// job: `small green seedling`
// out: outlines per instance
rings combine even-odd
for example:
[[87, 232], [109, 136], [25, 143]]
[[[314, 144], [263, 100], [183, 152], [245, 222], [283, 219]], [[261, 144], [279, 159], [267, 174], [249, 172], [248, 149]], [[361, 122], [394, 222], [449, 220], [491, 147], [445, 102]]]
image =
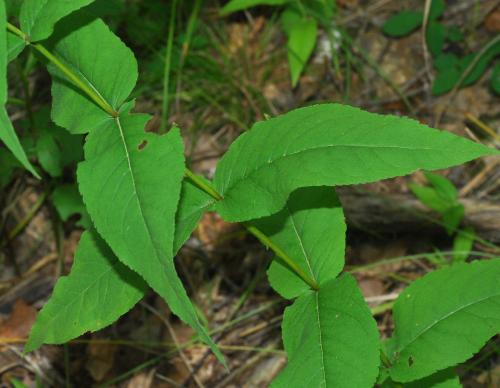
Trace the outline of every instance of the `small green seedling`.
[[[500, 41], [497, 36], [487, 44], [483, 50], [460, 57], [450, 51], [445, 51], [446, 43], [455, 44], [462, 41], [465, 37], [457, 26], [448, 26], [439, 21], [445, 10], [445, 0], [433, 0], [429, 12], [427, 26], [425, 31], [427, 48], [434, 58], [433, 63], [436, 73], [432, 89], [433, 95], [440, 95], [448, 92], [457, 87], [469, 86], [477, 82], [488, 69], [493, 61], [500, 53]], [[407, 10], [394, 15], [387, 20], [382, 29], [385, 34], [392, 37], [403, 37], [413, 32], [422, 26], [425, 14], [421, 11], [413, 11]], [[494, 93], [500, 94], [499, 70], [497, 65], [492, 75], [491, 82], [491, 88]]]
[[288, 42], [287, 46], [292, 86], [296, 86], [303, 71], [317, 43], [318, 29], [319, 24], [329, 31], [332, 27], [335, 4], [335, 0], [308, 0], [304, 1], [288, 0], [231, 0], [221, 10], [221, 15], [227, 15], [234, 12], [243, 10], [260, 5], [283, 6], [284, 8], [280, 18], [282, 28], [288, 38]]
[[[81, 237], [70, 274], [59, 278], [52, 296], [39, 313], [24, 351], [32, 352], [44, 344], [62, 344], [90, 331], [101, 330], [129, 311], [151, 288], [165, 300], [172, 312], [196, 331], [197, 339], [208, 345], [223, 364], [225, 360], [187, 294], [175, 268], [174, 259], [206, 211], [216, 210], [226, 221], [240, 223], [276, 255], [267, 273], [271, 286], [292, 304], [285, 309], [282, 328], [288, 363], [272, 384], [276, 387], [372, 387], [378, 382], [389, 386], [408, 382], [420, 387], [441, 383], [459, 384], [453, 366], [467, 360], [500, 330], [500, 259], [458, 263], [425, 275], [402, 292], [393, 308], [394, 333], [388, 341], [381, 342], [377, 325], [353, 276], [343, 273], [346, 223], [334, 186], [359, 184], [409, 174], [419, 169], [434, 170], [453, 166], [487, 155], [498, 155], [497, 151], [457, 136], [431, 128], [409, 118], [373, 114], [347, 105], [331, 104], [308, 106], [256, 124], [232, 144], [219, 162], [212, 182], [194, 174], [185, 164], [183, 138], [176, 128], [161, 136], [144, 130], [151, 116], [133, 112], [135, 101], [129, 97], [137, 82], [137, 62], [131, 50], [98, 18], [85, 19], [86, 9], [78, 10], [92, 1], [25, 0], [20, 9], [20, 28], [6, 22], [4, 3], [0, 2], [0, 21], [4, 27], [0, 36], [0, 72], [4, 95], [7, 87], [6, 66], [10, 51], [31, 48], [46, 60], [52, 79], [52, 121], [70, 133], [85, 136], [84, 158], [77, 167], [77, 183], [91, 223]], [[24, 166], [34, 172], [10, 126], [3, 126], [1, 130], [10, 148]], [[71, 188], [60, 198], [53, 198], [63, 219], [69, 213], [83, 213], [80, 202], [70, 200]], [[75, 18], [64, 17], [78, 11]], [[448, 196], [449, 187], [441, 188]]]
[[469, 227], [459, 228], [463, 220], [465, 209], [458, 199], [458, 192], [453, 183], [443, 176], [429, 172], [424, 173], [431, 187], [410, 184], [410, 188], [416, 197], [426, 206], [440, 214], [444, 226], [447, 232], [450, 236], [454, 236], [453, 251], [454, 249], [453, 262], [461, 262], [466, 260], [472, 248], [475, 238], [475, 234], [473, 228]]

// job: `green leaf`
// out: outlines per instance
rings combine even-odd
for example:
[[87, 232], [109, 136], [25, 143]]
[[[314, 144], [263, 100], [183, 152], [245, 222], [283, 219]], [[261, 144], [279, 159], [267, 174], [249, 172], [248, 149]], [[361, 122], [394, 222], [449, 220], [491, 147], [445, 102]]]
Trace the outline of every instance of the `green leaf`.
[[[81, 81], [105, 99], [115, 111], [119, 111], [125, 101], [129, 96], [135, 85], [137, 78], [137, 63], [131, 50], [123, 44], [119, 38], [113, 34], [103, 22], [98, 19], [84, 26], [59, 40], [53, 49], [55, 54], [67, 67], [80, 76]], [[57, 68], [51, 66], [49, 69], [53, 78], [52, 94], [53, 98], [52, 117], [56, 124], [68, 130], [72, 133], [83, 133], [96, 130], [103, 126], [107, 126], [114, 119], [109, 114], [90, 100], [73, 86]]]
[[59, 279], [54, 289], [52, 296], [39, 313], [24, 351], [29, 352], [38, 348], [43, 344], [59, 344], [64, 343], [89, 331], [96, 331], [109, 325], [133, 307], [143, 296], [147, 290], [147, 285], [139, 276], [120, 263], [103, 241], [95, 233], [85, 232], [82, 236], [77, 250], [74, 263], [70, 274]]
[[[295, 191], [291, 194], [286, 206], [282, 211], [269, 217], [256, 220], [251, 223], [268, 236], [275, 243], [288, 254], [306, 274], [320, 286], [338, 275], [344, 266], [345, 242], [346, 227], [343, 212], [339, 201], [333, 189], [329, 187], [307, 187]], [[288, 266], [277, 259], [274, 259], [268, 271], [268, 277], [273, 288], [282, 296], [289, 299], [294, 298], [310, 289]]]
[[426, 178], [433, 186], [441, 197], [449, 202], [454, 203], [457, 201], [458, 193], [457, 189], [450, 180], [445, 177], [441, 175], [425, 171], [424, 174]]
[[8, 50], [7, 46], [6, 17], [5, 3], [2, 1], [0, 4], [0, 139], [14, 155], [25, 168], [32, 173], [35, 177], [40, 178], [38, 174], [30, 163], [22, 147], [9, 118], [5, 106], [7, 99], [7, 88], [8, 90], [7, 73]]
[[416, 185], [417, 184], [410, 184], [409, 187], [413, 194], [425, 205], [441, 214], [443, 214], [449, 207], [449, 203], [443, 198], [438, 193], [434, 188]]
[[491, 78], [491, 87], [494, 92], [499, 95], [500, 95], [500, 64], [497, 64], [494, 68]]
[[291, 0], [230, 0], [220, 11], [220, 15], [227, 15], [234, 12], [244, 10], [255, 6], [262, 5], [268, 5], [272, 6], [281, 5], [285, 4]]
[[59, 20], [77, 10], [93, 2], [95, 0], [24, 0], [20, 12], [20, 23], [22, 31], [29, 36], [30, 41], [34, 42], [46, 39], [52, 34], [55, 25]]
[[286, 35], [290, 35], [290, 32], [295, 24], [300, 22], [302, 15], [297, 7], [287, 6], [281, 14], [280, 17], [280, 22], [283, 29]]
[[16, 168], [22, 167], [19, 163], [11, 153], [7, 152], [2, 148], [0, 148], [0, 189], [2, 189], [9, 183]]
[[474, 244], [475, 238], [475, 233], [473, 228], [467, 226], [463, 231], [459, 231], [456, 236], [453, 243], [453, 262], [457, 263], [466, 261]]
[[434, 57], [438, 56], [442, 51], [445, 42], [446, 34], [446, 30], [444, 25], [438, 22], [434, 21], [430, 21], [427, 27], [426, 34], [426, 40], [429, 51]]
[[199, 222], [204, 213], [212, 207], [215, 201], [212, 197], [200, 189], [188, 180], [186, 179], [182, 182], [181, 196], [177, 210], [173, 250], [174, 253], [178, 252], [187, 240]]
[[10, 62], [16, 58], [23, 51], [26, 46], [26, 42], [15, 34], [8, 32], [7, 35], [7, 61]]
[[430, 170], [447, 168], [484, 155], [498, 152], [447, 132], [438, 131], [407, 118], [374, 114], [348, 106], [336, 104], [325, 104], [298, 109], [281, 116], [258, 123], [249, 131], [240, 136], [231, 146], [218, 165], [214, 180], [215, 189], [225, 198], [216, 204], [216, 209], [226, 221], [243, 221], [271, 215], [283, 208], [290, 193], [300, 187], [312, 186], [360, 184], [411, 173], [420, 168]]
[[306, 19], [304, 18], [292, 26], [292, 27], [288, 32], [288, 41], [287, 48], [292, 82], [292, 86], [296, 86], [303, 70], [313, 51], [316, 44], [317, 32], [317, 21], [314, 19]]
[[385, 23], [382, 29], [385, 34], [394, 37], [401, 37], [409, 34], [421, 26], [423, 21], [423, 16], [422, 12], [414, 11], [403, 11], [389, 18]]
[[468, 359], [484, 345], [486, 341], [500, 330], [500, 281], [500, 258], [491, 260], [477, 261], [470, 264], [456, 264], [450, 267], [433, 272], [416, 281], [402, 292], [394, 306], [393, 313], [395, 325], [394, 342], [392, 357], [391, 377], [396, 381], [407, 382], [422, 378], [442, 369], [447, 368]]
[[75, 224], [89, 230], [92, 224], [80, 194], [76, 185], [66, 184], [57, 187], [52, 194], [51, 198], [56, 210], [63, 221], [67, 221], [72, 215], [78, 214], [82, 218]]
[[183, 141], [177, 128], [162, 136], [145, 132], [144, 127], [150, 116], [144, 115], [129, 115], [108, 122], [97, 131], [93, 131], [88, 135], [85, 147], [85, 161], [78, 166], [78, 178], [79, 186], [89, 213], [96, 228], [122, 262], [141, 275], [156, 292], [163, 297], [173, 312], [197, 331], [203, 341], [210, 345], [216, 354], [222, 359], [199, 319], [175, 270], [173, 258], [173, 244], [175, 229], [175, 219], [184, 171]]
[[454, 233], [459, 225], [463, 219], [465, 210], [462, 204], [459, 203], [449, 207], [443, 214], [443, 222], [447, 231], [450, 235]]
[[463, 80], [460, 85], [460, 87], [465, 87], [474, 84], [485, 72], [488, 68], [491, 62], [496, 56], [500, 55], [500, 42], [497, 42], [492, 45], [478, 57], [479, 53], [473, 53], [461, 58], [456, 66], [438, 72], [433, 85], [432, 92], [435, 95], [443, 94], [453, 89], [461, 79], [465, 71], [474, 63], [473, 67], [469, 71], [467, 76]]
[[432, 87], [432, 94], [437, 96], [446, 93], [454, 88], [460, 78], [461, 74], [460, 68], [456, 67], [450, 67], [448, 68], [444, 68], [439, 70], [434, 79]]
[[[404, 388], [461, 388], [462, 386], [454, 368], [450, 368], [435, 373], [430, 376], [408, 383], [404, 384]], [[403, 386], [399, 383], [397, 383], [387, 378], [384, 383], [380, 385], [380, 388], [402, 388]]]
[[442, 53], [434, 60], [433, 65], [435, 69], [439, 71], [443, 71], [447, 69], [455, 67], [459, 62], [459, 61], [458, 57], [454, 54], [448, 53]]
[[444, 12], [445, 8], [445, 1], [443, 0], [432, 0], [432, 1], [429, 13], [429, 19], [432, 21], [440, 17], [441, 17]]
[[379, 352], [379, 335], [376, 323], [372, 316], [352, 275], [345, 274], [324, 284], [318, 292], [311, 291], [300, 296], [285, 312], [282, 325], [284, 346], [288, 356], [288, 364], [272, 384], [272, 387], [372, 387], [376, 381], [380, 359]]
[[82, 136], [69, 134], [66, 130], [56, 126], [51, 122], [48, 110], [43, 109], [34, 115], [35, 126], [40, 133], [36, 143], [36, 150], [38, 161], [46, 172], [53, 177], [61, 177], [64, 168], [83, 159], [83, 140]]
[[464, 40], [464, 36], [460, 29], [456, 26], [452, 26], [447, 29], [446, 34], [446, 38], [450, 41], [456, 43]]
[[[135, 85], [137, 77], [137, 63], [132, 53], [107, 27], [101, 20], [96, 20], [60, 39], [55, 45], [56, 54], [66, 66], [78, 75], [80, 81], [96, 93], [115, 110], [121, 112], [120, 116], [115, 118], [75, 90], [74, 86], [66, 81], [57, 69], [52, 68], [54, 83], [52, 91], [54, 100], [52, 115], [55, 122], [75, 133], [89, 132], [85, 148], [85, 161], [80, 164], [78, 170], [78, 184], [88, 211], [97, 230], [120, 260], [143, 277], [154, 290], [164, 298], [173, 312], [196, 330], [202, 340], [209, 345], [223, 363], [223, 358], [208, 335], [187, 295], [175, 270], [173, 258], [173, 247], [175, 228], [175, 219], [184, 171], [183, 142], [177, 129], [162, 137], [144, 131], [145, 122], [149, 119], [147, 115], [127, 115], [134, 102], [123, 104]], [[163, 168], [150, 168], [159, 165]]]

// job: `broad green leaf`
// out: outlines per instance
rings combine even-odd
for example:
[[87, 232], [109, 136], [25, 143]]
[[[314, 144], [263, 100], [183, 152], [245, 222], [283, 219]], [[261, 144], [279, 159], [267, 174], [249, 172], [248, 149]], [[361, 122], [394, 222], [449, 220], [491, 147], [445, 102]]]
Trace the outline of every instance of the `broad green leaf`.
[[459, 62], [459, 58], [454, 54], [448, 53], [442, 53], [434, 60], [433, 65], [436, 70], [441, 71], [446, 70], [446, 69], [455, 67]]
[[16, 58], [23, 51], [26, 46], [26, 42], [22, 39], [15, 35], [9, 32], [7, 34], [7, 61], [10, 62]]
[[[80, 77], [81, 81], [101, 96], [118, 112], [136, 84], [137, 77], [137, 63], [131, 50], [118, 39], [101, 20], [97, 19], [66, 36], [59, 40], [53, 49], [54, 53], [63, 63]], [[52, 117], [56, 124], [67, 129], [72, 133], [84, 133], [98, 129], [113, 122], [113, 118], [74, 87], [57, 68], [50, 66], [53, 79], [52, 94], [53, 98]]]
[[462, 73], [458, 66], [454, 66], [446, 68], [440, 69], [436, 75], [432, 87], [432, 95], [440, 95], [448, 92], [452, 90], [459, 80]]
[[459, 226], [464, 216], [465, 209], [462, 204], [459, 203], [449, 207], [443, 214], [443, 223], [449, 235], [453, 234], [458, 226]]
[[62, 175], [64, 168], [83, 159], [83, 139], [81, 135], [72, 135], [62, 128], [58, 127], [51, 122], [49, 110], [42, 109], [34, 115], [35, 126], [40, 134], [36, 141], [36, 152], [38, 160], [43, 169], [53, 177], [58, 177]]
[[55, 122], [75, 133], [90, 132], [85, 147], [85, 161], [78, 167], [78, 184], [89, 213], [96, 228], [120, 260], [143, 277], [153, 289], [163, 297], [173, 312], [197, 331], [201, 339], [209, 345], [222, 362], [222, 357], [208, 335], [187, 295], [175, 270], [173, 259], [173, 245], [175, 229], [175, 219], [184, 171], [183, 144], [177, 129], [162, 137], [143, 131], [148, 117], [144, 115], [127, 115], [134, 102], [123, 104], [135, 85], [137, 74], [137, 63], [132, 53], [107, 27], [101, 20], [96, 20], [60, 39], [55, 45], [54, 51], [64, 64], [79, 76], [80, 80], [93, 90], [117, 111], [123, 112], [120, 117], [114, 118], [76, 90], [57, 69], [53, 68], [53, 107], [52, 116]]
[[462, 386], [454, 368], [450, 368], [448, 369], [442, 370], [435, 373], [430, 376], [402, 385], [401, 383], [397, 383], [393, 381], [389, 378], [383, 382], [380, 386], [380, 388], [461, 388]]
[[13, 388], [27, 388], [29, 387], [22, 382], [14, 378], [13, 377], [10, 381], [11, 385], [12, 383]]
[[[274, 215], [251, 222], [255, 226], [269, 237], [288, 254], [306, 274], [320, 286], [338, 275], [344, 266], [345, 242], [346, 227], [342, 208], [333, 188], [327, 187], [308, 187], [299, 189], [292, 193], [284, 209]], [[288, 266], [277, 259], [274, 259], [268, 271], [268, 277], [273, 288], [282, 296], [289, 299], [294, 298], [310, 289]]]
[[221, 9], [220, 14], [223, 15], [227, 15], [234, 12], [244, 10], [255, 6], [262, 5], [268, 5], [272, 6], [285, 4], [291, 0], [231, 0]]
[[441, 175], [429, 172], [423, 172], [426, 178], [433, 186], [439, 194], [443, 198], [451, 202], [456, 202], [458, 196], [458, 192], [456, 188], [450, 180], [445, 177]]
[[480, 53], [473, 53], [461, 58], [457, 64], [453, 67], [439, 71], [435, 78], [432, 89], [432, 93], [435, 95], [443, 94], [453, 89], [460, 81], [465, 71], [474, 63], [473, 67], [468, 71], [468, 75], [464, 78], [459, 87], [465, 87], [474, 84], [485, 72], [488, 68], [490, 64], [496, 56], [500, 55], [500, 42], [492, 44], [480, 57], [477, 57]]
[[497, 64], [494, 69], [491, 78], [491, 87], [494, 92], [499, 95], [500, 95], [500, 64]]
[[292, 86], [296, 86], [302, 72], [313, 51], [316, 44], [317, 30], [317, 21], [314, 19], [309, 19], [303, 18], [292, 26], [288, 33], [288, 42], [287, 46], [288, 54], [288, 60], [290, 67]]
[[284, 346], [288, 356], [288, 364], [272, 384], [272, 387], [333, 387], [337, 388], [372, 387], [377, 378], [380, 359], [379, 352], [379, 335], [376, 323], [372, 316], [352, 275], [345, 274], [339, 278], [328, 281], [318, 292], [310, 291], [300, 296], [285, 312], [282, 325]]
[[389, 18], [385, 23], [382, 29], [384, 33], [390, 36], [395, 37], [401, 37], [407, 35], [415, 30], [422, 25], [423, 20], [423, 16], [422, 12], [414, 11], [403, 11]]
[[5, 0], [5, 4], [8, 18], [12, 17], [14, 18], [18, 18], [19, 16], [20, 9], [24, 0]]
[[2, 148], [0, 148], [0, 191], [9, 183], [16, 168], [22, 167], [19, 163], [11, 153], [7, 152]]
[[64, 343], [89, 331], [96, 331], [109, 325], [133, 307], [143, 296], [147, 290], [147, 285], [139, 276], [118, 261], [106, 244], [93, 232], [85, 232], [81, 238], [70, 274], [59, 279], [55, 287], [51, 298], [39, 313], [24, 350], [29, 352], [38, 348], [43, 344], [59, 344]]
[[143, 277], [154, 290], [163, 297], [173, 312], [197, 331], [203, 341], [212, 346], [214, 352], [218, 352], [200, 321], [175, 270], [173, 258], [173, 245], [175, 229], [175, 219], [184, 171], [183, 141], [177, 128], [163, 136], [145, 132], [144, 127], [150, 116], [144, 115], [128, 115], [109, 122], [97, 131], [93, 131], [88, 135], [85, 147], [85, 161], [80, 164], [78, 170], [79, 187], [88, 211], [97, 230], [103, 237], [120, 260]]
[[422, 378], [442, 369], [455, 365], [468, 359], [484, 345], [487, 340], [500, 331], [500, 258], [491, 260], [477, 261], [468, 264], [456, 264], [450, 267], [433, 272], [416, 281], [403, 291], [396, 301], [393, 311], [395, 330], [393, 342], [391, 377], [396, 381], [407, 382]]
[[89, 230], [92, 224], [80, 194], [76, 185], [66, 184], [57, 187], [54, 191], [51, 196], [52, 201], [56, 210], [63, 221], [67, 221], [72, 216], [76, 214], [80, 215], [80, 220], [75, 224]]
[[431, 54], [435, 57], [441, 54], [445, 42], [446, 34], [446, 30], [444, 25], [438, 22], [434, 21], [430, 21], [427, 27], [426, 34], [426, 40], [428, 49]]
[[8, 87], [7, 76], [7, 71], [8, 51], [7, 44], [6, 15], [5, 4], [2, 0], [0, 3], [0, 139], [14, 155], [24, 167], [32, 173], [35, 177], [39, 178], [38, 174], [30, 163], [23, 148], [22, 147], [9, 118], [5, 106], [7, 99], [7, 91]]
[[173, 249], [174, 253], [178, 252], [182, 246], [187, 240], [205, 212], [209, 210], [213, 205], [215, 201], [212, 197], [194, 185], [189, 180], [185, 179], [182, 184], [181, 195], [177, 211]]
[[447, 28], [446, 32], [446, 36], [447, 40], [456, 43], [464, 40], [464, 35], [460, 29], [456, 26], [451, 26]]
[[445, 7], [445, 1], [443, 0], [432, 0], [432, 1], [429, 13], [429, 19], [432, 21], [440, 17], [444, 13]]
[[95, 0], [24, 0], [20, 12], [20, 23], [22, 31], [29, 36], [30, 41], [34, 42], [46, 39], [52, 34], [55, 25], [59, 20], [73, 12], [93, 2]]
[[412, 192], [423, 204], [432, 209], [442, 214], [449, 208], [449, 203], [443, 198], [438, 193], [434, 188], [412, 184], [410, 184], [409, 187]]
[[312, 186], [360, 184], [412, 173], [419, 168], [428, 170], [443, 169], [489, 154], [497, 154], [497, 151], [446, 132], [435, 130], [408, 118], [369, 113], [353, 107], [337, 104], [325, 104], [298, 109], [281, 116], [258, 123], [249, 131], [240, 136], [231, 146], [218, 165], [214, 180], [216, 190], [225, 198], [216, 204], [216, 209], [226, 221], [245, 221], [273, 214], [283, 208], [290, 193], [300, 187]]
[[457, 263], [466, 261], [474, 244], [475, 238], [475, 230], [471, 227], [466, 227], [463, 231], [459, 231], [455, 237], [453, 244], [453, 262]]

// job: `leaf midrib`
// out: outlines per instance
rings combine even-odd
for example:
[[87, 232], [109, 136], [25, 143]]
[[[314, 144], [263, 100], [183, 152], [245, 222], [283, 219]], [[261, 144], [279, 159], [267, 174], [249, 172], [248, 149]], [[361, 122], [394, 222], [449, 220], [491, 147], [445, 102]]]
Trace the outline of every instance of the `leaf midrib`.
[[130, 174], [132, 184], [133, 188], [133, 195], [135, 198], [140, 212], [141, 220], [143, 224], [146, 229], [149, 239], [151, 243], [154, 248], [155, 253], [155, 257], [160, 265], [161, 266], [165, 265], [161, 260], [161, 251], [156, 245], [153, 238], [153, 234], [150, 225], [149, 225], [145, 216], [143, 206], [138, 193], [134, 170], [132, 166], [132, 162], [125, 138], [125, 137], [119, 116], [115, 120], [115, 121], [119, 130], [121, 140], [123, 145]]
[[442, 317], [442, 318], [435, 321], [430, 324], [421, 331], [410, 341], [403, 346], [405, 347], [398, 348], [398, 353], [402, 352], [415, 342], [417, 340], [424, 335], [435, 326], [441, 323], [452, 315], [460, 313], [463, 310], [473, 305], [481, 303], [491, 298], [500, 296], [500, 291], [499, 293], [487, 296], [487, 297], [479, 299], [465, 305], [464, 305], [457, 309], [450, 312]]
[[[271, 165], [280, 161], [303, 153], [325, 149], [334, 148], [358, 148], [381, 149], [398, 149], [414, 151], [432, 151], [432, 148], [424, 147], [415, 147], [393, 146], [375, 146], [367, 144], [331, 144], [327, 145], [323, 145], [299, 150], [295, 152], [278, 156], [275, 158], [258, 165], [252, 170], [244, 174], [237, 179], [230, 182], [231, 179], [231, 174], [225, 182], [221, 182], [223, 189], [221, 190], [223, 196], [227, 196], [229, 191], [233, 189], [241, 182], [247, 179], [258, 172], [262, 169], [268, 167], [273, 167]], [[229, 183], [231, 183], [231, 186], [224, 187]]]
[[298, 231], [295, 220], [294, 216], [291, 211], [288, 205], [286, 205], [286, 209], [289, 214], [292, 223], [293, 229], [298, 241], [306, 262], [310, 275], [313, 280], [313, 281], [317, 283], [317, 280], [315, 275], [313, 272], [310, 259], [308, 253], [307, 253], [302, 240], [302, 235]]
[[318, 328], [319, 336], [319, 346], [321, 361], [321, 369], [323, 378], [322, 383], [320, 386], [325, 386], [326, 388], [326, 374], [324, 357], [324, 353], [322, 341], [321, 321], [320, 317], [319, 306], [319, 293], [317, 290], [315, 293], [315, 304], [317, 315]]

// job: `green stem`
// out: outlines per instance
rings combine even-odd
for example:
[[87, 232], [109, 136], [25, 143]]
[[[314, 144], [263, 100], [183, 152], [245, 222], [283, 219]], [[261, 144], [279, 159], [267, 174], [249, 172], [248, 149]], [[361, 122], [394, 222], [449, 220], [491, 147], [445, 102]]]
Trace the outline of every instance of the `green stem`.
[[267, 247], [274, 251], [275, 254], [281, 259], [307, 284], [314, 290], [319, 290], [319, 285], [304, 272], [285, 252], [263, 233], [255, 227], [247, 224], [243, 224], [247, 230], [259, 240], [263, 244]]
[[[57, 67], [81, 90], [85, 93], [99, 106], [115, 118], [119, 115], [111, 106], [108, 102], [103, 99], [96, 91], [92, 90], [89, 86], [82, 82], [72, 70], [67, 67], [57, 58], [40, 44], [36, 43], [31, 45]], [[247, 224], [243, 224], [248, 231], [267, 247], [274, 251], [278, 257], [284, 261], [300, 278], [314, 290], [319, 290], [319, 285], [310, 277], [278, 246], [268, 237], [255, 227]], [[224, 199], [210, 184], [195, 174], [190, 170], [186, 168], [185, 173], [186, 177], [190, 179], [196, 186], [218, 201]], [[29, 39], [26, 34], [8, 22], [7, 29], [18, 36], [29, 44]]]
[[94, 90], [81, 80], [63, 63], [43, 46], [38, 43], [31, 43], [28, 36], [16, 27], [9, 23], [7, 23], [7, 29], [25, 41], [27, 45], [30, 45], [51, 62], [60, 70], [81, 90], [88, 95], [89, 98], [105, 111], [113, 117], [118, 117], [118, 112], [108, 103]]
[[196, 186], [208, 194], [213, 198], [218, 201], [223, 199], [223, 197], [212, 187], [208, 183], [195, 174], [190, 170], [186, 168], [185, 173], [186, 177], [190, 179]]
[[164, 132], [166, 129], [169, 113], [169, 105], [170, 101], [169, 96], [170, 80], [171, 66], [172, 56], [173, 42], [175, 30], [175, 20], [177, 5], [177, 0], [173, 0], [171, 6], [169, 26], [165, 58], [164, 76], [163, 81], [163, 93], [162, 110], [160, 124], [160, 132]]
[[[244, 223], [243, 224], [248, 232], [255, 236], [261, 243], [270, 249], [282, 260], [307, 284], [314, 290], [319, 290], [319, 285], [298, 266], [294, 260], [289, 256], [267, 236], [254, 226]], [[188, 169], [186, 169], [185, 175], [198, 187], [205, 192], [218, 201], [224, 199], [210, 184], [203, 180]]]

